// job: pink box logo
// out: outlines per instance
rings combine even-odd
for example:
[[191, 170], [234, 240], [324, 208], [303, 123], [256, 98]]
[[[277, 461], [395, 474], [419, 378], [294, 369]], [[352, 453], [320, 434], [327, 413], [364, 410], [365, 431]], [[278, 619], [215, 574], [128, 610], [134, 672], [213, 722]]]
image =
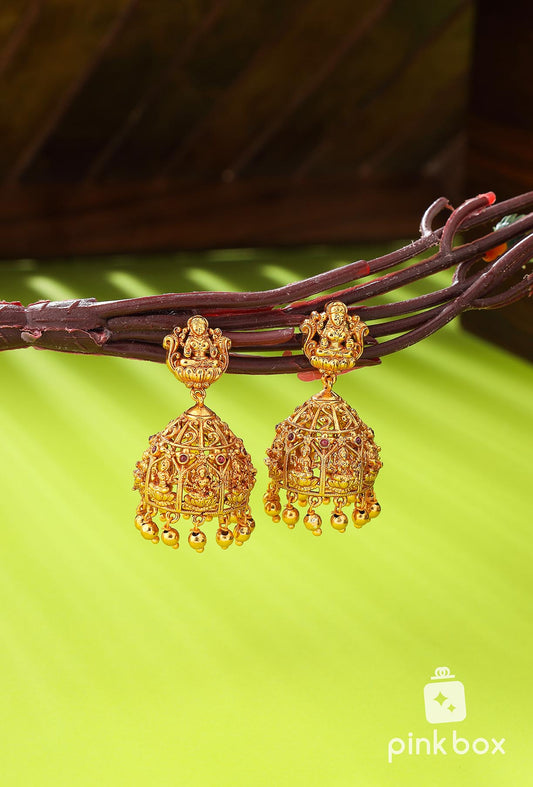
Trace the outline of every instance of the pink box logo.
[[431, 682], [424, 687], [424, 697], [426, 718], [428, 722], [435, 724], [461, 721], [466, 718], [465, 692], [463, 683], [457, 680], [453, 680], [456, 676], [451, 674], [448, 667], [438, 667], [435, 671], [435, 675], [431, 677]]

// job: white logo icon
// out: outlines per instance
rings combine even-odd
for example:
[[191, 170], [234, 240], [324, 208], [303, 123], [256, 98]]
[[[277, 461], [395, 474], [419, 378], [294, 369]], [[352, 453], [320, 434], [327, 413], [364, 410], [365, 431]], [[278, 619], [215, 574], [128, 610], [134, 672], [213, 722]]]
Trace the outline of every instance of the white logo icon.
[[448, 667], [438, 667], [435, 671], [435, 675], [431, 677], [431, 682], [424, 687], [425, 712], [427, 721], [434, 724], [463, 721], [466, 717], [465, 695], [463, 682], [452, 679], [456, 676], [451, 674]]

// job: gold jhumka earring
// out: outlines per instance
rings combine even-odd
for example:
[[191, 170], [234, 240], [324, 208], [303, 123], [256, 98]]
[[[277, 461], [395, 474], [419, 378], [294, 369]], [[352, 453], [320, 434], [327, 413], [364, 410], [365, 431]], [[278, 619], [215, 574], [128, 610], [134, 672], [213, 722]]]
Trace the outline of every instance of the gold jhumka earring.
[[249, 497], [254, 484], [256, 471], [242, 442], [214, 412], [204, 405], [205, 390], [222, 375], [228, 366], [230, 340], [222, 335], [220, 329], [210, 329], [206, 319], [198, 315], [190, 318], [185, 328], [176, 328], [164, 338], [163, 346], [167, 351], [167, 366], [175, 376], [188, 387], [196, 404], [166, 426], [163, 431], [150, 437], [149, 444], [134, 472], [134, 488], [140, 491], [141, 499], [134, 522], [144, 538], [156, 544], [159, 540], [159, 528], [154, 520], [158, 515], [162, 521], [161, 541], [177, 550], [179, 543], [179, 533], [175, 526], [180, 517], [193, 522], [187, 541], [196, 552], [203, 552], [208, 537], [200, 528], [207, 521], [218, 518], [217, 543], [225, 550], [235, 541], [239, 546], [248, 540], [255, 526], [249, 507]]
[[[291, 416], [277, 426], [274, 440], [265, 460], [269, 469], [270, 483], [263, 499], [266, 513], [276, 521], [282, 519], [292, 530], [300, 517], [296, 504], [309, 508], [302, 522], [315, 535], [322, 535], [322, 520], [316, 509], [320, 504], [334, 503], [330, 521], [335, 530], [345, 532], [349, 519], [343, 509], [349, 505], [354, 505], [352, 516], [354, 525], [359, 529], [381, 511], [372, 487], [382, 464], [379, 459], [379, 448], [374, 441], [374, 432], [360, 419], [358, 415], [332, 388], [338, 374], [354, 368], [363, 350], [363, 340], [369, 329], [356, 315], [350, 315], [344, 302], [336, 301], [327, 304], [323, 313], [313, 312], [299, 327], [306, 336], [303, 349], [312, 366], [321, 372], [323, 389], [297, 408]], [[279, 489], [286, 490], [287, 506], [282, 510]]]

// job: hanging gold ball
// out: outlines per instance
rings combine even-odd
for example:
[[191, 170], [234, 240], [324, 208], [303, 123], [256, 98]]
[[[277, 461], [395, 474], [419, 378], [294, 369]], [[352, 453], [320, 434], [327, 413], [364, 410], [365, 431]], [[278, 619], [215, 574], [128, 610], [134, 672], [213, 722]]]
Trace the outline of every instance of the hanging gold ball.
[[279, 515], [281, 511], [281, 504], [278, 504], [270, 499], [265, 502], [264, 507], [265, 512], [268, 516], [273, 517], [278, 517], [279, 522]]
[[207, 541], [207, 537], [202, 531], [198, 530], [192, 530], [189, 534], [188, 538], [188, 542], [191, 547], [199, 553], [203, 552]]
[[154, 543], [156, 543], [159, 541], [158, 532], [159, 530], [157, 526], [154, 522], [150, 520], [151, 521], [145, 521], [140, 529], [141, 534], [145, 539], [150, 540]]
[[236, 525], [233, 532], [236, 544], [241, 545], [250, 538], [251, 533], [253, 529], [247, 524], [241, 524]]
[[164, 529], [161, 535], [161, 539], [163, 543], [175, 549], [179, 548], [179, 533], [175, 528], [169, 527]]
[[250, 529], [252, 533], [256, 526], [255, 520], [249, 514], [246, 518], [246, 524]]
[[364, 526], [370, 519], [369, 514], [365, 510], [361, 510], [355, 509], [352, 516], [353, 522], [356, 528], [360, 528]]
[[144, 518], [141, 514], [137, 514], [135, 517], [135, 526], [139, 531], [143, 528], [142, 527], [145, 522]]
[[331, 516], [330, 522], [332, 527], [336, 530], [343, 533], [345, 531], [348, 524], [348, 518], [346, 514], [342, 511], [334, 511]]
[[288, 529], [293, 529], [298, 521], [300, 515], [298, 509], [291, 505], [288, 505], [283, 511], [282, 515], [282, 519], [285, 524], [290, 528]]
[[229, 529], [219, 528], [216, 533], [216, 542], [221, 548], [225, 550], [233, 543], [234, 537], [233, 532]]
[[381, 511], [381, 507], [380, 505], [377, 501], [371, 504], [368, 514], [369, 513], [370, 518], [374, 518], [378, 516]]
[[313, 509], [309, 509], [308, 513], [304, 517], [303, 522], [306, 528], [311, 531], [317, 536], [322, 534], [321, 526], [322, 522], [321, 518]]

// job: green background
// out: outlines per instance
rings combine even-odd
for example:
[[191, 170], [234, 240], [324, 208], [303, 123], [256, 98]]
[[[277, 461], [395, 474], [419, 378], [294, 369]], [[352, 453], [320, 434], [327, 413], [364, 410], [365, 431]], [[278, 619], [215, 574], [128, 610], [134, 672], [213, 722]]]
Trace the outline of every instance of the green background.
[[[162, 365], [118, 359], [66, 355], [30, 349], [0, 353], [1, 406], [2, 554], [0, 781], [5, 785], [277, 785], [523, 785], [531, 783], [532, 646], [531, 435], [531, 366], [465, 333], [454, 323], [419, 345], [384, 359], [383, 365], [342, 376], [335, 387], [375, 430], [384, 463], [376, 488], [383, 514], [364, 528], [340, 534], [325, 526], [322, 538], [315, 538], [300, 525], [292, 532], [261, 513], [267, 473], [262, 459], [277, 424], [318, 387], [289, 376], [225, 376], [208, 393], [208, 403], [244, 440], [259, 472], [251, 504], [258, 524], [249, 543], [224, 552], [215, 545], [212, 525], [206, 552], [197, 556], [183, 538], [179, 551], [144, 541], [132, 525], [138, 494], [131, 492], [133, 467], [147, 445], [147, 438], [189, 406], [189, 396]], [[303, 252], [231, 251], [168, 259], [5, 263], [0, 272], [2, 298], [24, 301], [89, 296], [105, 299], [180, 290], [272, 287], [357, 257], [359, 251], [316, 249]], [[506, 755], [402, 755], [387, 763], [387, 744], [392, 737], [448, 735], [455, 729], [464, 738], [505, 738]], [[467, 716], [464, 722], [432, 726], [424, 719], [423, 688], [437, 666], [447, 665], [465, 685]]]

